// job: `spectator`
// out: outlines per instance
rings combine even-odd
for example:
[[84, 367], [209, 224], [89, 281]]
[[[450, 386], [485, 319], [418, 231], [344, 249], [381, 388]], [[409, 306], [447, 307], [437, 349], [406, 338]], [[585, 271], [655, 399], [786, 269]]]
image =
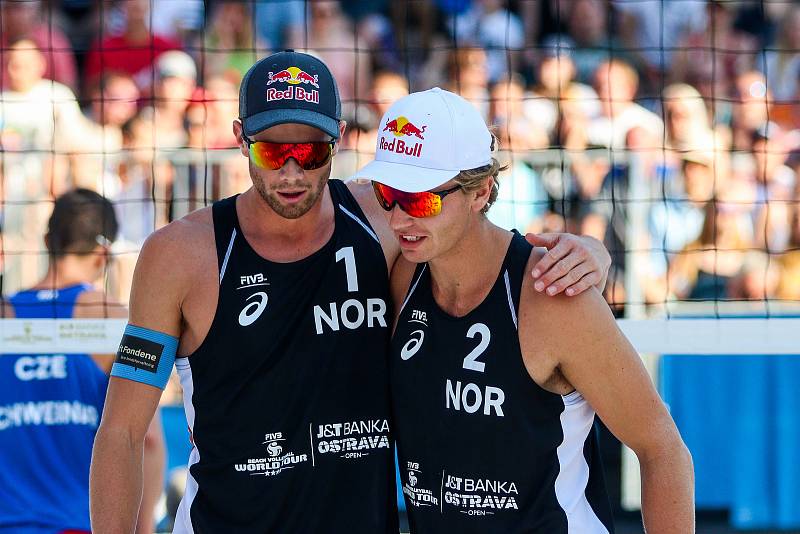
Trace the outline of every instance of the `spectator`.
[[723, 109], [736, 77], [744, 72], [752, 69], [758, 45], [757, 41], [753, 36], [739, 30], [734, 25], [737, 9], [740, 3], [723, 0], [707, 0], [704, 7], [706, 24], [694, 27], [680, 38], [679, 49], [675, 52], [673, 64], [668, 74], [670, 81], [687, 83], [696, 87], [707, 101]]
[[610, 60], [612, 55], [618, 58], [629, 60], [633, 59], [625, 50], [617, 35], [609, 33], [608, 29], [610, 8], [607, 0], [573, 0], [567, 14], [568, 34], [576, 42], [572, 56], [576, 71], [576, 80], [582, 83], [591, 84], [594, 72], [601, 63]]
[[123, 254], [138, 251], [146, 238], [155, 230], [168, 222], [169, 198], [168, 193], [171, 186], [173, 170], [168, 163], [156, 158], [155, 142], [156, 130], [152, 108], [145, 108], [123, 126], [123, 154], [117, 165], [116, 174], [111, 174], [103, 185], [103, 189], [110, 200], [114, 202], [115, 211], [120, 222], [118, 251]]
[[551, 35], [545, 38], [540, 51], [540, 59], [537, 75], [537, 83], [534, 87], [530, 96], [525, 99], [524, 108], [525, 115], [546, 132], [547, 136], [553, 141], [558, 137], [556, 131], [560, 103], [569, 92], [569, 100], [580, 103], [585, 107], [584, 112], [593, 116], [597, 114], [597, 95], [592, 88], [574, 81], [576, 71], [573, 56], [576, 44], [569, 37], [562, 35]]
[[196, 90], [186, 111], [186, 122], [188, 129], [187, 143], [189, 147], [215, 149], [232, 148], [236, 146], [236, 141], [231, 131], [228, 127], [238, 114], [238, 93], [235, 85], [226, 78], [220, 77], [209, 78], [203, 89]]
[[742, 269], [747, 251], [752, 245], [747, 233], [746, 220], [736, 205], [713, 201], [706, 203], [703, 226], [699, 238], [684, 248], [676, 257], [670, 266], [669, 275], [669, 286], [674, 297], [681, 299], [699, 299], [718, 300], [730, 297], [729, 283]]
[[786, 136], [775, 123], [769, 122], [754, 132], [753, 137], [754, 182], [757, 190], [757, 213], [756, 230], [757, 244], [770, 252], [783, 252], [789, 245], [791, 229], [790, 225], [791, 205], [796, 185], [796, 174], [786, 163], [788, 152]]
[[623, 150], [627, 145], [627, 138], [630, 131], [636, 127], [644, 129], [659, 142], [663, 137], [663, 123], [658, 116], [633, 101], [638, 89], [638, 76], [633, 68], [623, 61], [615, 59], [601, 64], [595, 73], [595, 87], [601, 103], [601, 115], [592, 121], [589, 127], [588, 136], [591, 144], [608, 147], [614, 150]]
[[6, 71], [9, 82], [8, 87], [0, 94], [3, 105], [0, 109], [0, 122], [4, 131], [5, 150], [48, 150], [58, 153], [68, 151], [83, 134], [86, 123], [72, 91], [60, 83], [44, 79], [46, 64], [46, 58], [31, 40], [22, 40], [12, 44], [7, 55]]
[[[255, 27], [259, 38], [264, 41], [268, 52], [274, 52], [304, 42], [307, 32], [306, 0], [282, 0], [278, 1], [262, 1], [254, 2], [255, 14]], [[259, 57], [265, 55], [259, 53]]]
[[238, 85], [244, 74], [259, 56], [258, 51], [267, 48], [263, 40], [253, 32], [251, 4], [226, 0], [215, 3], [209, 21], [209, 26], [201, 43], [202, 47], [198, 47], [196, 58], [205, 79], [213, 77], [225, 77], [234, 84]]
[[[12, 43], [25, 39], [30, 40], [44, 55], [46, 68], [42, 78], [56, 81], [75, 91], [77, 87], [77, 75], [75, 58], [70, 43], [62, 31], [55, 23], [53, 12], [45, 12], [41, 1], [37, 0], [0, 2], [0, 48], [7, 49]], [[6, 69], [4, 67], [0, 89], [7, 89], [9, 82]]]
[[388, 110], [395, 101], [409, 94], [409, 81], [402, 75], [394, 72], [385, 71], [374, 74], [369, 103], [375, 115], [379, 120]]
[[462, 47], [451, 51], [448, 63], [448, 80], [446, 89], [459, 95], [466, 99], [480, 110], [482, 116], [488, 119], [489, 109], [488, 76], [486, 54], [482, 48], [470, 47]]
[[665, 193], [662, 201], [652, 203], [648, 211], [648, 249], [652, 251], [648, 265], [643, 271], [646, 302], [656, 303], [664, 302], [667, 296], [667, 275], [668, 265], [677, 254], [699, 238], [703, 227], [706, 205], [715, 198], [715, 193], [724, 190], [728, 184], [727, 179], [727, 154], [707, 149], [701, 150], [684, 151], [677, 154], [681, 162], [679, 172], [673, 173], [664, 173], [663, 182], [655, 185]]
[[728, 290], [730, 298], [740, 300], [764, 300], [774, 298], [780, 283], [780, 267], [771, 261], [768, 253], [760, 251], [749, 251], [745, 254], [740, 270], [729, 283]]
[[486, 51], [489, 84], [518, 70], [519, 54], [524, 44], [524, 35], [522, 22], [515, 14], [503, 7], [505, 3], [500, 0], [475, 0], [468, 9], [449, 20], [449, 31], [459, 45], [482, 46]]
[[191, 56], [182, 51], [175, 50], [166, 52], [157, 58], [155, 66], [156, 78], [153, 96], [154, 119], [156, 128], [155, 135], [155, 145], [159, 148], [177, 148], [186, 146], [187, 140], [187, 134], [185, 126], [186, 112], [190, 100], [195, 90], [197, 73], [195, 64]]
[[800, 78], [800, 5], [793, 4], [783, 18], [775, 46], [765, 51], [761, 65], [761, 70], [767, 78], [767, 85], [772, 92], [777, 102], [783, 102], [790, 101], [798, 91], [798, 78]]
[[520, 154], [514, 154], [509, 151], [505, 170], [501, 172], [497, 179], [499, 186], [497, 198], [487, 216], [495, 224], [507, 229], [516, 229], [523, 233], [528, 232], [542, 232], [544, 219], [548, 204], [548, 199], [539, 175], [534, 170], [527, 162], [520, 158]]
[[662, 96], [664, 109], [666, 133], [666, 146], [677, 151], [713, 150], [714, 134], [711, 129], [708, 113], [702, 96], [696, 89], [687, 84], [672, 84], [664, 89]]
[[51, 200], [67, 189], [67, 154], [78, 147], [78, 142], [84, 138], [88, 125], [71, 90], [64, 85], [42, 78], [46, 68], [45, 58], [32, 41], [23, 40], [12, 44], [7, 54], [8, 88], [0, 93], [0, 137], [2, 141], [3, 185], [3, 230], [6, 238], [4, 243], [7, 248], [5, 290], [14, 291], [34, 284], [47, 266], [46, 255], [39, 237], [44, 233]]
[[493, 127], [502, 147], [515, 151], [522, 151], [547, 148], [549, 144], [547, 132], [524, 114], [523, 109], [525, 94], [524, 83], [520, 76], [500, 80], [491, 87], [490, 98], [489, 123]]
[[625, 47], [633, 51], [643, 66], [647, 84], [657, 88], [661, 82], [661, 74], [668, 74], [672, 68], [673, 52], [677, 47], [682, 36], [689, 32], [704, 31], [708, 27], [704, 4], [700, 2], [686, 2], [682, 0], [642, 0], [638, 1], [618, 0], [611, 0], [611, 5], [621, 17], [620, 34]]
[[152, 33], [173, 39], [179, 42], [190, 42], [192, 36], [201, 33], [204, 29], [204, 17], [205, 13], [203, 0], [181, 0], [157, 1], [153, 0], [152, 5]]
[[748, 71], [736, 77], [731, 120], [731, 128], [732, 146], [734, 150], [745, 151], [751, 151], [754, 133], [767, 122], [770, 115], [773, 100], [771, 92], [767, 86], [765, 77], [758, 71]]
[[91, 87], [107, 72], [117, 71], [131, 74], [141, 90], [149, 89], [153, 81], [154, 73], [152, 67], [157, 57], [166, 51], [180, 48], [180, 43], [169, 38], [151, 32], [149, 28], [150, 12], [150, 0], [121, 0], [125, 18], [124, 27], [120, 35], [109, 36], [94, 44], [87, 57], [85, 71], [86, 86]]
[[338, 2], [330, 0], [318, 0], [308, 3], [310, 19], [306, 34], [299, 40], [296, 35], [290, 47], [298, 50], [311, 51], [327, 64], [337, 82], [344, 110], [342, 114], [353, 115], [348, 109], [367, 98], [371, 81], [371, 59], [366, 45], [355, 32], [353, 24], [342, 12]]

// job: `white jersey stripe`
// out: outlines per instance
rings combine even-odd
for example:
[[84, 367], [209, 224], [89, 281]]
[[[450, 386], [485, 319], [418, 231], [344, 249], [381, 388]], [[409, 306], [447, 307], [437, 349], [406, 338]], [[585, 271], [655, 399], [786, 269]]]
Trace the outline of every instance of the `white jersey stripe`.
[[227, 248], [226, 254], [223, 261], [219, 276], [219, 283], [221, 284], [225, 273], [230, 256], [236, 235], [236, 229], [234, 228], [232, 232], [229, 244]]
[[518, 322], [516, 313], [511, 293], [510, 283], [508, 271], [507, 269], [504, 273], [504, 279], [508, 301], [509, 307], [511, 313], [512, 319], [516, 329], [518, 330]]
[[[173, 530], [173, 534], [194, 534], [190, 513], [192, 504], [198, 490], [198, 484], [191, 474], [190, 468], [200, 460], [200, 455], [197, 447], [193, 445], [189, 457], [185, 493], [179, 505]], [[175, 364], [183, 390], [184, 407], [190, 432], [194, 431], [195, 414], [194, 407], [192, 403], [193, 387], [192, 373], [188, 358], [179, 358]]]
[[427, 268], [427, 264], [425, 264], [420, 272], [419, 276], [417, 278], [414, 282], [399, 311], [398, 314], [402, 312], [408, 301], [414, 292], [422, 276]]
[[557, 449], [557, 453], [560, 469], [555, 482], [555, 491], [557, 500], [567, 516], [568, 534], [609, 534], [607, 529], [595, 513], [587, 499], [585, 491], [589, 480], [589, 468], [583, 453], [585, 442], [593, 428], [595, 412], [578, 391], [562, 397], [565, 407], [560, 417], [564, 439]]
[[360, 219], [348, 210], [341, 204], [339, 204], [339, 207], [342, 211], [344, 213], [350, 217], [360, 225], [374, 240], [380, 244], [380, 241], [378, 237], [372, 229]]

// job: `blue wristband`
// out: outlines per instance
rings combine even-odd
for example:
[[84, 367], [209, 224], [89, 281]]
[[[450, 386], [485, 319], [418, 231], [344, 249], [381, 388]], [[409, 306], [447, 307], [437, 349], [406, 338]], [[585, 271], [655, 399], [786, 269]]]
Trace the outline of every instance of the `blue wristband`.
[[156, 331], [127, 324], [111, 372], [111, 376], [127, 379], [156, 387], [163, 390], [167, 383], [175, 360], [178, 344], [178, 338]]

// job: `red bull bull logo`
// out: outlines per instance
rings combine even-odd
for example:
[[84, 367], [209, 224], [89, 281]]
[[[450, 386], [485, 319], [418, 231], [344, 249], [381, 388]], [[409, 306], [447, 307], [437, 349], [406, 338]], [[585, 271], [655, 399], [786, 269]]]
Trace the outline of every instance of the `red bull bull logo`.
[[305, 84], [309, 84], [316, 88], [319, 88], [318, 81], [318, 75], [310, 75], [298, 67], [293, 66], [277, 72], [278, 73], [269, 72], [268, 75], [267, 87], [275, 83], [287, 83], [291, 85]]
[[384, 131], [390, 131], [397, 137], [408, 136], [412, 135], [420, 139], [424, 140], [423, 134], [428, 126], [426, 124], [420, 129], [406, 118], [407, 117], [401, 116], [387, 122], [383, 130]]
[[397, 138], [389, 141], [383, 136], [379, 137], [378, 149], [414, 157], [421, 157], [423, 142], [416, 142], [413, 145], [400, 138], [408, 136], [413, 136], [421, 140], [425, 140], [423, 134], [427, 126], [418, 127], [402, 115], [392, 120], [387, 120], [383, 132], [390, 132]]
[[[310, 75], [297, 67], [293, 66], [275, 73], [269, 71], [267, 83], [268, 88], [266, 96], [268, 101], [283, 100], [298, 100], [318, 104], [319, 102], [319, 92], [313, 89], [309, 90], [304, 88], [301, 84], [307, 84], [319, 89], [318, 75]], [[286, 89], [269, 88], [273, 83], [287, 83]]]

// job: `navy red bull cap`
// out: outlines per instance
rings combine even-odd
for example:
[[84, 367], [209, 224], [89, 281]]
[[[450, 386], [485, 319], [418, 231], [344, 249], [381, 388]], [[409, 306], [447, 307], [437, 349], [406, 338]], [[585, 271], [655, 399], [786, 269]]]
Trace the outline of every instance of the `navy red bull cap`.
[[479, 168], [490, 163], [492, 156], [492, 136], [478, 109], [459, 95], [437, 88], [410, 94], [394, 103], [382, 118], [378, 132], [375, 159], [357, 172], [356, 177], [370, 179], [406, 192], [417, 192], [431, 190], [447, 182], [464, 170]]
[[287, 50], [264, 58], [253, 65], [245, 75], [241, 83], [239, 101], [239, 116], [242, 121], [245, 135], [252, 136], [272, 126], [287, 123], [299, 123], [316, 127], [335, 138], [339, 138], [339, 121], [341, 117], [341, 103], [337, 85], [328, 67], [319, 59], [308, 54]]

